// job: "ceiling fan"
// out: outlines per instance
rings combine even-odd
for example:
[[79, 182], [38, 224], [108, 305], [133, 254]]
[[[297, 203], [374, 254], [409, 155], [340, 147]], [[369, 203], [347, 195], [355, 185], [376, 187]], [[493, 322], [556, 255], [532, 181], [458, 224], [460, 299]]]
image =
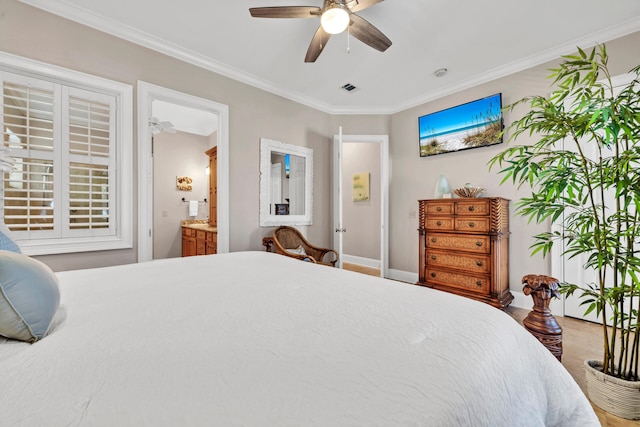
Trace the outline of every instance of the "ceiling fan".
[[172, 122], [168, 121], [161, 121], [156, 117], [151, 117], [149, 120], [149, 125], [151, 128], [153, 135], [156, 135], [163, 132], [174, 134], [178, 133]]
[[249, 9], [251, 16], [262, 18], [306, 18], [319, 17], [321, 22], [319, 27], [312, 39], [305, 57], [305, 62], [315, 62], [332, 34], [338, 34], [349, 28], [349, 33], [359, 40], [379, 51], [384, 52], [392, 43], [383, 33], [370, 23], [356, 14], [358, 12], [383, 1], [384, 0], [324, 0], [322, 7], [302, 6], [292, 6], [258, 7]]

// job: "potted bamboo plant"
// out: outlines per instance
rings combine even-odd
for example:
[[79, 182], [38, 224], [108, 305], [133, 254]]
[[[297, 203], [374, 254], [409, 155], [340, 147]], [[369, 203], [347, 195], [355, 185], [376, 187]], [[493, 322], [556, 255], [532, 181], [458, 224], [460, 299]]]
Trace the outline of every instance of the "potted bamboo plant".
[[[489, 168], [498, 167], [503, 179], [501, 183], [509, 182], [531, 188], [531, 195], [523, 198], [516, 205], [516, 213], [538, 223], [548, 220], [554, 224], [550, 231], [535, 235], [531, 254], [548, 254], [555, 243], [563, 243], [565, 257], [580, 256], [587, 260], [583, 268], [595, 271], [596, 283], [562, 283], [561, 291], [569, 297], [574, 295], [580, 298], [586, 314], [594, 311], [602, 321], [603, 353], [601, 361], [586, 361], [588, 394], [592, 402], [611, 413], [629, 419], [640, 419], [640, 384], [638, 376], [640, 345], [639, 327], [640, 293], [640, 66], [634, 68], [621, 86], [617, 85], [607, 66], [608, 57], [605, 45], [599, 45], [589, 52], [579, 49], [577, 55], [565, 56], [558, 67], [550, 70], [555, 90], [548, 96], [536, 96], [525, 98], [505, 108], [511, 112], [517, 105], [528, 104], [530, 111], [505, 129], [511, 142], [523, 134], [531, 135], [536, 141], [530, 145], [512, 145], [489, 161]], [[632, 400], [628, 402], [615, 401], [625, 396]], [[613, 385], [623, 387], [622, 391], [612, 389]]]

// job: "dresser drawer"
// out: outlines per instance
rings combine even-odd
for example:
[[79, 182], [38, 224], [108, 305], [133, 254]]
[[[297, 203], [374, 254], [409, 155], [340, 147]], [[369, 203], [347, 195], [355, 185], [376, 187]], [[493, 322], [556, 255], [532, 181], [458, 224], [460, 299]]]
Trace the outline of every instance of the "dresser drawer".
[[207, 242], [214, 243], [218, 242], [217, 241], [217, 234], [213, 232], [207, 232]]
[[425, 204], [424, 210], [427, 215], [445, 215], [454, 213], [454, 204], [453, 200], [445, 201], [438, 200], [436, 201], [430, 201]]
[[426, 269], [426, 279], [428, 283], [444, 285], [450, 288], [455, 288], [482, 294], [488, 294], [490, 290], [490, 281], [489, 276], [457, 273], [441, 270], [427, 266]]
[[452, 231], [455, 229], [454, 222], [454, 217], [428, 217], [425, 221], [425, 228], [429, 230], [437, 230]]
[[483, 273], [488, 274], [490, 269], [490, 256], [465, 254], [448, 251], [446, 252], [434, 251], [428, 250], [426, 253], [426, 264], [430, 267], [446, 267], [464, 270], [470, 273]]
[[195, 230], [191, 228], [185, 227], [184, 228], [183, 226], [182, 231], [183, 236], [192, 237], [196, 236], [195, 235]]
[[427, 249], [435, 249], [458, 250], [477, 253], [490, 254], [490, 240], [489, 236], [482, 236], [446, 234], [428, 233], [426, 235], [426, 245]]
[[206, 240], [206, 231], [204, 230], [196, 230], [196, 238], [202, 240]]
[[489, 217], [456, 217], [455, 222], [455, 231], [471, 232], [486, 233], [490, 231], [490, 224]]
[[457, 199], [455, 207], [455, 215], [464, 215], [481, 216], [490, 214], [490, 201], [487, 199]]

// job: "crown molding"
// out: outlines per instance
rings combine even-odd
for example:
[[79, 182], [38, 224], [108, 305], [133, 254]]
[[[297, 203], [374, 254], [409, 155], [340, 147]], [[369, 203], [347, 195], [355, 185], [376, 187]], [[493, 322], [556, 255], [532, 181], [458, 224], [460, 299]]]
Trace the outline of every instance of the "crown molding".
[[64, 0], [18, 0], [23, 3], [106, 33], [202, 68], [326, 113], [334, 115], [388, 115], [397, 113], [463, 90], [557, 59], [561, 56], [576, 52], [576, 45], [584, 49], [640, 30], [640, 18], [634, 18], [517, 61], [496, 68], [451, 85], [446, 86], [398, 104], [389, 106], [333, 106], [288, 89], [249, 73], [133, 28], [118, 23], [103, 16], [71, 4]]
[[446, 86], [417, 98], [389, 107], [389, 114], [394, 114], [463, 90], [469, 89], [476, 86], [558, 59], [562, 56], [575, 53], [578, 47], [585, 49], [632, 33], [640, 30], [640, 18], [634, 18], [569, 42], [505, 65], [477, 75], [452, 85]]
[[86, 9], [75, 6], [64, 0], [58, 0], [53, 2], [49, 0], [19, 0], [20, 2], [56, 15], [150, 49], [174, 58], [266, 91], [318, 110], [331, 114], [332, 106], [287, 89], [239, 69], [197, 53], [178, 45], [122, 24]]

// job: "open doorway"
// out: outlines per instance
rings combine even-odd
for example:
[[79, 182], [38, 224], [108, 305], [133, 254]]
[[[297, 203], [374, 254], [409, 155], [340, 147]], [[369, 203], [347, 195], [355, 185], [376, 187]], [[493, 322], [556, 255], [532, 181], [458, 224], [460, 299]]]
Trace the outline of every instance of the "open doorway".
[[[211, 112], [187, 107], [154, 99], [152, 103], [152, 117], [151, 122], [153, 143], [152, 147], [153, 163], [153, 259], [171, 258], [183, 256], [181, 222], [186, 220], [209, 223], [211, 202], [216, 203], [210, 198], [209, 177], [209, 156], [205, 153], [217, 145], [217, 115]], [[178, 177], [188, 177], [189, 183], [178, 185]]]
[[343, 135], [334, 135], [334, 160], [333, 164], [334, 186], [334, 247], [340, 254], [340, 266], [344, 267], [344, 263], [351, 264], [350, 269], [371, 274], [371, 269], [376, 269], [374, 274], [387, 278], [388, 270], [388, 202], [389, 163], [388, 135]]
[[382, 226], [381, 169], [381, 150], [377, 144], [366, 142], [348, 142], [344, 141], [342, 167], [342, 185], [343, 227], [345, 231], [343, 235], [343, 269], [369, 269], [371, 274], [378, 270], [376, 275], [380, 275], [382, 255], [381, 250], [381, 233], [372, 231], [380, 230]]
[[[216, 176], [217, 186], [217, 253], [224, 253], [229, 251], [229, 209], [228, 154], [229, 150], [228, 129], [229, 116], [228, 106], [217, 102], [197, 97], [143, 82], [138, 82], [138, 262], [153, 260], [154, 232], [154, 197], [153, 193], [154, 165], [152, 154], [153, 128], [149, 123], [154, 117], [154, 102], [159, 101], [169, 104], [206, 112], [212, 114], [216, 121], [215, 142], [210, 142], [209, 146], [217, 146], [217, 169]], [[175, 127], [177, 119], [173, 118], [160, 119], [156, 117], [158, 123], [169, 122]], [[202, 174], [206, 168], [206, 157], [203, 150], [202, 155]], [[177, 200], [183, 204], [181, 195]], [[203, 205], [202, 213], [207, 212]], [[176, 176], [171, 176], [175, 183]]]

